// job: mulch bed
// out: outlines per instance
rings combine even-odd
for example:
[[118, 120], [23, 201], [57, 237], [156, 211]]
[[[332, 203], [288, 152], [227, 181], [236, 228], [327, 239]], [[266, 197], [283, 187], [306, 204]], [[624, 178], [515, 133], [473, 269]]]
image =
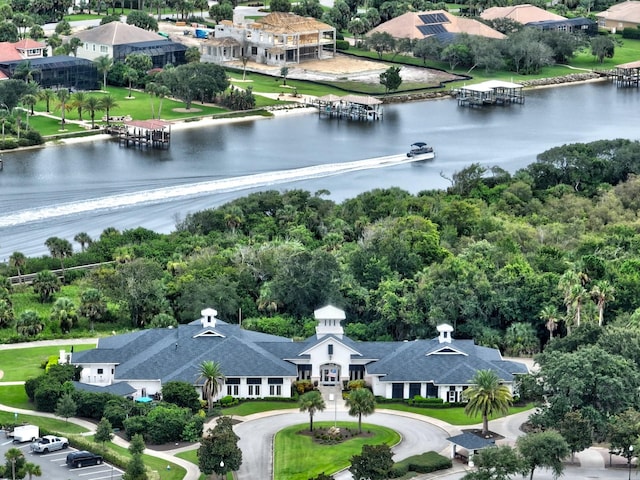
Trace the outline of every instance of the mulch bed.
[[501, 440], [505, 438], [505, 437], [497, 433], [490, 431], [488, 431], [487, 435], [483, 435], [482, 433], [482, 429], [464, 429], [463, 432], [467, 433], [471, 433], [481, 438], [486, 439]]

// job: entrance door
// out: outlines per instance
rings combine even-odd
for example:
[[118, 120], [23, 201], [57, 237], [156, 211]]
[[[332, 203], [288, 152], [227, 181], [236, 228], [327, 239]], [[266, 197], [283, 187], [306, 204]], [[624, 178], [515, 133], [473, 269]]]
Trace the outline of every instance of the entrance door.
[[321, 380], [323, 384], [328, 385], [333, 385], [337, 383], [339, 378], [338, 367], [334, 365], [332, 366], [326, 366], [321, 369]]

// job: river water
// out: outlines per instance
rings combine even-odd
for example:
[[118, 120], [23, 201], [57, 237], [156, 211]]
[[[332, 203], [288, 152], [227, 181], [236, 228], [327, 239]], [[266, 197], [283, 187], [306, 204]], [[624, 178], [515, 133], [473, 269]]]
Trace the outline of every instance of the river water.
[[[640, 93], [637, 89], [619, 89], [609, 83], [601, 82], [526, 91], [526, 104], [479, 109], [463, 108], [451, 99], [385, 106], [382, 122], [357, 122], [320, 119], [316, 113], [300, 114], [174, 131], [170, 150], [144, 150], [122, 147], [108, 140], [3, 154], [5, 168], [0, 174], [0, 261], [6, 261], [14, 250], [32, 256], [47, 253], [43, 242], [52, 235], [70, 240], [83, 230], [95, 238], [107, 227], [127, 229], [140, 226], [164, 233], [173, 231], [176, 221], [188, 213], [217, 206], [255, 190], [300, 188], [314, 192], [324, 189], [338, 202], [375, 188], [399, 187], [414, 193], [424, 190], [446, 188], [453, 173], [474, 162], [489, 166], [498, 165], [512, 173], [534, 161], [537, 154], [551, 147], [569, 143], [612, 138], [639, 139]], [[412, 142], [425, 141], [433, 145], [438, 156], [432, 162], [416, 164], [400, 162]]]

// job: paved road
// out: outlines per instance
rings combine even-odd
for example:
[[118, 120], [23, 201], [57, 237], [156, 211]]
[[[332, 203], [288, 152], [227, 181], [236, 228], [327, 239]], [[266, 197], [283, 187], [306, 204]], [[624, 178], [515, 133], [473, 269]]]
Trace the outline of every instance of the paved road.
[[[253, 416], [245, 417], [244, 421], [235, 426], [234, 430], [240, 437], [239, 446], [244, 453], [243, 462], [237, 476], [238, 480], [250, 480], [272, 478], [272, 451], [273, 437], [276, 432], [290, 425], [301, 424], [309, 425], [309, 414], [290, 410], [271, 416], [258, 414]], [[399, 432], [402, 437], [402, 442], [393, 448], [394, 460], [398, 460], [427, 451], [443, 451], [447, 449], [449, 444], [445, 439], [449, 436], [460, 432], [455, 428], [449, 431], [432, 423], [426, 422], [427, 418], [411, 415], [405, 416], [384, 412], [377, 412], [372, 415], [363, 418], [363, 423], [370, 423], [392, 428]], [[314, 422], [321, 421], [354, 421], [354, 417], [350, 417], [345, 409], [333, 410], [329, 408], [323, 412], [317, 413], [314, 417]], [[338, 480], [352, 478], [347, 471], [335, 477]], [[269, 471], [269, 476], [265, 475], [265, 471]]]

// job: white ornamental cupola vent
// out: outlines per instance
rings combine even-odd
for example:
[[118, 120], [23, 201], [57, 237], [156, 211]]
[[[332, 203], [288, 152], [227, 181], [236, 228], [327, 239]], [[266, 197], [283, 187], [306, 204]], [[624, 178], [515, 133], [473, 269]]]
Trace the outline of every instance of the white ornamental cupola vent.
[[316, 327], [316, 337], [319, 339], [327, 335], [334, 335], [339, 338], [343, 338], [344, 330], [340, 322], [346, 318], [344, 311], [330, 305], [314, 311], [314, 316], [318, 323]]
[[208, 327], [215, 328], [216, 324], [216, 320], [217, 311], [212, 308], [202, 309], [201, 314], [202, 318], [201, 319], [202, 327], [204, 328]]
[[439, 334], [439, 338], [438, 336], [439, 343], [452, 343], [452, 337], [453, 327], [447, 324], [441, 324], [436, 327]]

